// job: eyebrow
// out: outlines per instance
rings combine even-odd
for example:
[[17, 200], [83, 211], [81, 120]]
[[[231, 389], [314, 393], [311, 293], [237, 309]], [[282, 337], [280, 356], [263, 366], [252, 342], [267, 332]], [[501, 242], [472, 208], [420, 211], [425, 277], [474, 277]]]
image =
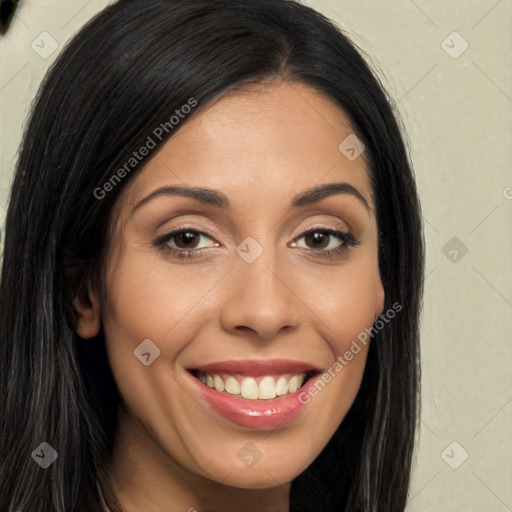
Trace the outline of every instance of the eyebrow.
[[[166, 186], [155, 190], [136, 204], [132, 211], [132, 214], [143, 205], [158, 197], [165, 196], [175, 196], [190, 197], [203, 203], [221, 208], [227, 209], [231, 208], [231, 202], [226, 194], [217, 190], [202, 187], [184, 186], [181, 185], [177, 186]], [[316, 186], [306, 190], [294, 196], [291, 202], [292, 208], [308, 205], [330, 196], [338, 194], [347, 194], [357, 198], [365, 207], [371, 213], [371, 208], [368, 202], [362, 194], [354, 187], [347, 183], [331, 183]]]

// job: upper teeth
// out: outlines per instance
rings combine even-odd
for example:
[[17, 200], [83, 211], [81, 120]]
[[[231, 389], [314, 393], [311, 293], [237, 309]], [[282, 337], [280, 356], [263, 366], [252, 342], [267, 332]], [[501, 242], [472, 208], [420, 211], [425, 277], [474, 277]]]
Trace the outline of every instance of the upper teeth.
[[210, 387], [222, 392], [226, 392], [233, 395], [241, 395], [243, 398], [251, 400], [262, 399], [272, 399], [290, 393], [294, 393], [303, 384], [306, 374], [302, 373], [289, 376], [281, 376], [276, 379], [271, 376], [263, 376], [258, 384], [255, 377], [228, 376], [224, 378], [217, 374], [198, 373], [198, 378], [204, 383]]

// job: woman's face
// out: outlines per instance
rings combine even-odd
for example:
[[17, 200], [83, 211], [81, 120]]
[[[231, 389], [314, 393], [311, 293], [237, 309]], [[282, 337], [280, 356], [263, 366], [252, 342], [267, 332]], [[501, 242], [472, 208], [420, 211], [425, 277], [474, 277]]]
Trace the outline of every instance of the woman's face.
[[290, 482], [314, 460], [337, 429], [353, 402], [361, 382], [368, 346], [358, 342], [359, 352], [352, 348], [359, 334], [371, 326], [383, 306], [384, 295], [378, 268], [377, 229], [368, 171], [362, 156], [354, 159], [348, 140], [340, 151], [339, 146], [353, 132], [345, 116], [329, 99], [305, 85], [280, 83], [225, 96], [187, 123], [148, 161], [122, 196], [107, 272], [107, 302], [99, 305], [109, 358], [122, 401], [119, 419], [119, 451], [140, 450], [140, 467], [159, 468], [161, 475], [178, 471], [193, 478], [201, 477], [231, 486], [258, 489]]

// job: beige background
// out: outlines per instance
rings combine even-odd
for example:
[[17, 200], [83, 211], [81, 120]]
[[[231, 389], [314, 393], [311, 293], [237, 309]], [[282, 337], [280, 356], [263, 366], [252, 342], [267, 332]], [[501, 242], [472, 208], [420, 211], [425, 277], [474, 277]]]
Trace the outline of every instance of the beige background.
[[[369, 56], [394, 101], [406, 127], [423, 207], [427, 245], [427, 278], [422, 330], [423, 394], [422, 426], [408, 512], [512, 512], [512, 377], [511, 373], [512, 291], [512, 70], [512, 0], [367, 0], [307, 0], [307, 4], [334, 19]], [[0, 40], [0, 226], [3, 226], [10, 182], [22, 129], [31, 101], [44, 74], [64, 44], [91, 16], [108, 4], [107, 0], [24, 0], [20, 6], [9, 33]]]

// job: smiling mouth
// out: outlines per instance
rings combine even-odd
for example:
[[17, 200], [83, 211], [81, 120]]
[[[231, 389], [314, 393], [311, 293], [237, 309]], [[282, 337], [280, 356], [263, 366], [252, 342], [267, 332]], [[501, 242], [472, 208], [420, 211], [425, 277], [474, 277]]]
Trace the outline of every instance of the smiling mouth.
[[315, 371], [257, 376], [253, 375], [232, 374], [221, 372], [217, 373], [200, 371], [195, 370], [191, 372], [193, 376], [200, 380], [204, 384], [217, 391], [243, 398], [247, 400], [272, 400], [278, 397], [289, 395], [294, 393], [303, 386], [306, 381], [316, 373]]
[[252, 429], [270, 429], [281, 428], [294, 422], [305, 408], [305, 402], [300, 400], [299, 395], [314, 384], [315, 378], [322, 372], [319, 368], [303, 362], [284, 359], [254, 360], [229, 360], [187, 368], [189, 374], [196, 385], [193, 386], [205, 402], [216, 412], [237, 425]]
[[251, 401], [261, 401], [278, 399], [294, 394], [313, 377], [321, 373], [320, 369], [308, 364], [290, 360], [275, 359], [271, 360], [250, 360], [240, 361], [234, 360], [215, 363], [188, 369], [192, 376], [201, 381], [203, 385], [222, 394], [229, 395]]

